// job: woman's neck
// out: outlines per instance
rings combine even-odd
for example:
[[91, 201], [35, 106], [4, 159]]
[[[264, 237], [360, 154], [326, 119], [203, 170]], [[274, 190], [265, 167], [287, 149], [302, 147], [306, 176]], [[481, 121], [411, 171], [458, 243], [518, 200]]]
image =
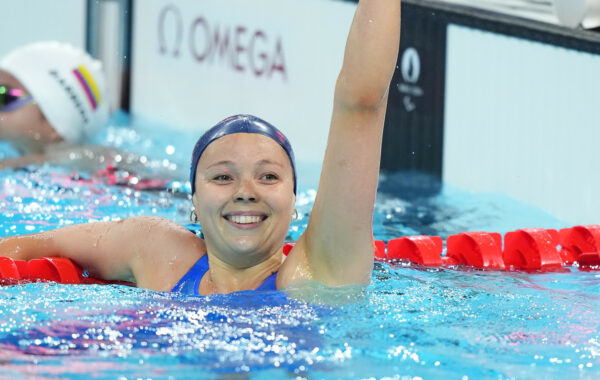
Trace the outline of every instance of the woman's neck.
[[200, 286], [200, 294], [207, 295], [217, 293], [230, 293], [238, 291], [252, 290], [258, 287], [268, 277], [279, 269], [285, 257], [281, 249], [266, 260], [252, 267], [240, 269], [232, 266], [219, 259], [214, 255], [208, 253], [209, 264], [209, 268], [202, 280]]

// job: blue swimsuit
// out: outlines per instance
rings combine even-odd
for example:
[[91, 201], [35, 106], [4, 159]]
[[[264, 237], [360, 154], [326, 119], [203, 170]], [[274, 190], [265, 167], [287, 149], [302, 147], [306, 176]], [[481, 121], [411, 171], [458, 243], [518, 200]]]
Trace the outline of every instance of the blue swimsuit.
[[[188, 295], [199, 295], [198, 291], [201, 280], [204, 275], [209, 269], [208, 257], [207, 253], [200, 258], [180, 280], [171, 291], [182, 293]], [[276, 279], [277, 271], [265, 279], [265, 280], [260, 286], [255, 289], [261, 291], [277, 290], [276, 285]]]

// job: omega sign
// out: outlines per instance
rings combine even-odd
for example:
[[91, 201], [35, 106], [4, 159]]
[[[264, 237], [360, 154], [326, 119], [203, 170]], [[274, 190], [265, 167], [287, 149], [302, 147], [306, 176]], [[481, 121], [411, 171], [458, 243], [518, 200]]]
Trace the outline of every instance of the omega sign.
[[184, 22], [180, 9], [174, 5], [169, 5], [161, 10], [158, 20], [158, 30], [159, 54], [180, 59], [187, 49], [190, 57], [200, 64], [211, 65], [222, 65], [234, 71], [248, 73], [257, 77], [268, 78], [279, 77], [286, 81], [286, 70], [283, 46], [280, 36], [273, 36], [258, 28], [251, 28], [245, 25], [230, 25], [198, 15], [188, 24]]

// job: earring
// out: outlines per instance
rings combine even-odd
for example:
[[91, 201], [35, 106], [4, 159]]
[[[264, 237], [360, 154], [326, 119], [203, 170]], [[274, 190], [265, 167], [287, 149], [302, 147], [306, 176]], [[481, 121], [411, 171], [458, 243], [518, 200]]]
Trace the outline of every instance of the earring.
[[294, 209], [294, 212], [292, 217], [292, 221], [294, 222], [298, 220], [299, 219], [299, 215], [297, 209]]
[[195, 212], [195, 208], [192, 208], [189, 217], [190, 221], [195, 224], [196, 223], [198, 222], [198, 217], [196, 213]]

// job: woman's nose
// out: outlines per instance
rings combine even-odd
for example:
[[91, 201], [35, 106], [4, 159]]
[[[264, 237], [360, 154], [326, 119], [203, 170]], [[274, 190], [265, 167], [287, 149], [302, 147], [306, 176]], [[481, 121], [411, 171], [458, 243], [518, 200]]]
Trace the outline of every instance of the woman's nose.
[[238, 202], [256, 202], [258, 198], [254, 184], [251, 180], [242, 180], [234, 196], [234, 200]]

